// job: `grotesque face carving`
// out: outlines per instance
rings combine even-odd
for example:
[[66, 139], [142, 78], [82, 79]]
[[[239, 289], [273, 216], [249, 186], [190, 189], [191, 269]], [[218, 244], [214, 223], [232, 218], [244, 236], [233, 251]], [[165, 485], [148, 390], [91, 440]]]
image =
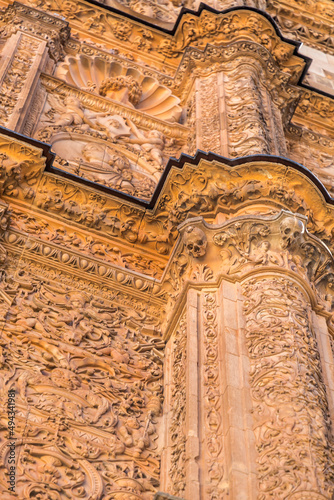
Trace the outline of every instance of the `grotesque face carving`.
[[186, 230], [184, 235], [184, 239], [185, 247], [187, 253], [195, 258], [201, 257], [205, 255], [207, 244], [207, 240], [206, 236], [203, 231], [199, 228], [190, 226]]
[[280, 230], [282, 238], [282, 248], [285, 249], [289, 247], [298, 240], [301, 235], [304, 231], [304, 225], [302, 221], [295, 217], [289, 217], [285, 219], [280, 223]]

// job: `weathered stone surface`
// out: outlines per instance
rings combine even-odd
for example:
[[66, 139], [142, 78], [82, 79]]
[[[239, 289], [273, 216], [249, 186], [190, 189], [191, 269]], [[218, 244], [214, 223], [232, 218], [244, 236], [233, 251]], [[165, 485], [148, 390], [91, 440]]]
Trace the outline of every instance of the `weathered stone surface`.
[[[298, 51], [294, 39], [310, 44], [306, 52], [323, 56], [320, 68], [332, 60], [322, 51], [332, 52], [331, 1], [210, 1], [207, 7], [196, 2], [107, 0], [103, 2], [26, 0], [12, 3], [0, 0], [0, 364], [0, 498], [6, 500], [179, 500], [329, 500], [333, 497], [334, 347], [334, 202], [327, 192], [333, 193], [334, 99], [300, 83], [307, 61]], [[267, 12], [273, 15], [287, 38], [282, 37]]]

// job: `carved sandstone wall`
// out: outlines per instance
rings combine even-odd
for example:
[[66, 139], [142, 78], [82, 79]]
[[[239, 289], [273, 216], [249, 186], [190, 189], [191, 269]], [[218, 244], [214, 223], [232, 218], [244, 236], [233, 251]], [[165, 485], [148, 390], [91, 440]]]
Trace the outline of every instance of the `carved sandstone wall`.
[[[213, 1], [208, 6], [170, 1], [14, 1], [0, 0], [0, 323], [0, 394], [2, 407], [0, 433], [0, 497], [6, 499], [154, 500], [177, 498], [187, 500], [270, 500], [331, 500], [333, 493], [334, 351], [333, 347], [334, 219], [332, 156], [334, 139], [332, 98], [302, 84], [301, 79], [307, 63], [294, 40], [305, 41], [315, 49], [332, 53], [330, 2]], [[15, 445], [11, 444], [7, 411], [8, 393], [15, 399]], [[10, 446], [15, 448], [15, 481], [10, 490]], [[272, 15], [287, 38], [283, 38], [268, 13]]]

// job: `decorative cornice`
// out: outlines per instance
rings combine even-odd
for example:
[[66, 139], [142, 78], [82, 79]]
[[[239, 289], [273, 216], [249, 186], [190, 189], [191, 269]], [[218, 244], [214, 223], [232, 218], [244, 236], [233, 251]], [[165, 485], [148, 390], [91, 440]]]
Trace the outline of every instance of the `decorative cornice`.
[[25, 257], [45, 265], [49, 265], [52, 261], [55, 267], [79, 277], [85, 274], [102, 286], [112, 282], [115, 291], [127, 292], [130, 287], [132, 295], [144, 301], [150, 299], [157, 305], [162, 305], [158, 298], [161, 286], [157, 280], [142, 273], [130, 270], [120, 266], [110, 264], [101, 259], [91, 257], [80, 252], [55, 244], [51, 241], [46, 242], [40, 239], [31, 237], [16, 231], [10, 230], [6, 232], [4, 237], [6, 249], [12, 253], [20, 253], [24, 251]]
[[321, 2], [313, 0], [290, 1], [288, 2], [273, 0], [268, 0], [267, 5], [268, 13], [272, 16], [282, 32], [286, 34], [294, 37], [302, 42], [306, 42], [307, 45], [331, 54], [334, 53], [334, 44], [333, 29], [331, 20], [333, 17], [334, 10], [332, 7], [332, 2]]

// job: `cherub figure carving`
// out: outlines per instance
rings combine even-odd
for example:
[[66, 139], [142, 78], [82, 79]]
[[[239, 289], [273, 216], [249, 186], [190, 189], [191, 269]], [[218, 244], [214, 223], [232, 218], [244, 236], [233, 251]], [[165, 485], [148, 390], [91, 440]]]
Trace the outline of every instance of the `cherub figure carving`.
[[151, 443], [150, 435], [154, 434], [155, 430], [155, 427], [151, 420], [151, 415], [149, 414], [146, 421], [145, 427], [142, 426], [135, 417], [129, 417], [126, 422], [121, 424], [119, 431], [121, 439], [127, 448], [131, 448], [127, 452], [134, 457], [139, 458], [145, 450], [145, 449], [149, 447]]
[[268, 265], [272, 264], [282, 266], [284, 265], [284, 260], [282, 256], [278, 253], [271, 250], [270, 249], [271, 246], [269, 241], [265, 240], [260, 242], [257, 246], [255, 251], [251, 259], [255, 264], [260, 265]]
[[59, 114], [59, 118], [55, 122], [48, 120], [45, 121], [52, 123], [55, 126], [62, 126], [81, 125], [88, 130], [93, 124], [90, 119], [86, 116], [85, 111], [79, 99], [74, 96], [69, 95], [65, 97], [63, 102], [60, 97], [49, 93], [48, 100], [51, 106], [52, 110]]
[[140, 131], [136, 126], [131, 120], [127, 119], [127, 123], [131, 129], [133, 136], [132, 134], [131, 138], [124, 137], [122, 141], [126, 142], [139, 145], [145, 156], [155, 164], [158, 168], [162, 165], [163, 161], [163, 152], [166, 143], [164, 134], [156, 130], [152, 130], [145, 132]]
[[[66, 96], [63, 100], [60, 96], [49, 94], [48, 99], [50, 105], [52, 109], [51, 113], [55, 113], [59, 115], [55, 121], [48, 119], [43, 122], [58, 127], [62, 127], [79, 126], [84, 131], [95, 130], [101, 134], [104, 133], [113, 140], [120, 136], [130, 135], [130, 128], [126, 126], [124, 119], [118, 116], [111, 116], [107, 113], [98, 113], [84, 108], [79, 99], [72, 95]], [[45, 115], [50, 117], [50, 111]]]

